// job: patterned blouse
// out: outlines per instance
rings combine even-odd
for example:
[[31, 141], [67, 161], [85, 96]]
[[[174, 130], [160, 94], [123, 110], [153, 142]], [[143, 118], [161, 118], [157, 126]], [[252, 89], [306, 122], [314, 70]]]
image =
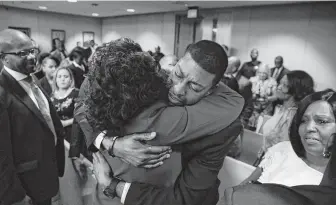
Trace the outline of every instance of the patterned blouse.
[[51, 100], [56, 109], [57, 113], [59, 116], [61, 120], [67, 120], [73, 118], [74, 114], [74, 110], [75, 102], [78, 96], [79, 91], [77, 89], [73, 89], [69, 94], [69, 95], [64, 98], [60, 99], [55, 98], [55, 96], [53, 95], [51, 96]]
[[254, 77], [253, 76], [250, 80], [252, 84], [252, 93], [261, 97], [261, 98], [265, 98], [268, 96], [272, 95], [272, 90], [277, 86], [277, 82], [272, 78], [270, 78], [266, 80], [263, 81], [258, 79], [260, 78], [257, 76]]

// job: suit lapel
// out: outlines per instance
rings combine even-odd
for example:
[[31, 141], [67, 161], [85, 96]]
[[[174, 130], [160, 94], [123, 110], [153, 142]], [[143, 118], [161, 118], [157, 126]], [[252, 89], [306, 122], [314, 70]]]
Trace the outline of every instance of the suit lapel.
[[46, 96], [49, 106], [50, 115], [53, 121], [55, 127], [55, 131], [57, 132], [59, 123], [56, 122], [59, 121], [60, 123], [60, 119], [59, 116], [58, 116], [53, 104], [48, 96], [48, 95], [42, 87], [38, 84], [37, 85], [44, 95]]
[[10, 92], [19, 100], [40, 120], [42, 124], [48, 128], [50, 131], [50, 129], [44, 118], [42, 114], [35, 104], [31, 99], [24, 89], [21, 86], [6, 70], [3, 70], [1, 74], [2, 77], [5, 82], [4, 83], [8, 85], [6, 89]]

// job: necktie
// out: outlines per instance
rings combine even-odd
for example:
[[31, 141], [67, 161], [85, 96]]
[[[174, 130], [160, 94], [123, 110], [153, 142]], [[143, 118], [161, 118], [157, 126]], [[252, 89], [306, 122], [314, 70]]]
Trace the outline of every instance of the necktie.
[[50, 112], [44, 100], [42, 94], [43, 96], [42, 92], [41, 92], [31, 76], [28, 77], [24, 80], [29, 83], [32, 91], [36, 100], [40, 111], [48, 126], [52, 132], [54, 136], [55, 140], [56, 143], [57, 141], [56, 134], [54, 124], [52, 119], [50, 115]]

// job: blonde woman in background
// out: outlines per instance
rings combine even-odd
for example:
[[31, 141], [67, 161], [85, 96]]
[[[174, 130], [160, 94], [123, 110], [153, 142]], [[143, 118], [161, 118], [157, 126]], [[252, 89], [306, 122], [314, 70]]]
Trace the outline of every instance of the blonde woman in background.
[[273, 109], [272, 104], [273, 103], [269, 101], [269, 98], [273, 95], [274, 95], [277, 85], [277, 83], [275, 79], [271, 78], [269, 74], [270, 72], [268, 65], [264, 64], [261, 64], [258, 69], [257, 71], [257, 75], [254, 77], [250, 77], [250, 81], [252, 85], [252, 91], [253, 107], [254, 109], [251, 117], [250, 118], [248, 126], [250, 129], [255, 130], [259, 116], [262, 114], [270, 115], [271, 114]]
[[[61, 120], [62, 124], [65, 129], [66, 133], [66, 139], [70, 144], [70, 149], [72, 144], [71, 140], [74, 111], [75, 104], [78, 96], [79, 91], [75, 88], [75, 84], [73, 75], [70, 69], [66, 67], [61, 67], [56, 70], [54, 77], [53, 91], [51, 99]], [[80, 205], [84, 204], [84, 199], [82, 195], [82, 189], [83, 185], [87, 182], [87, 173], [86, 168], [83, 163], [83, 159], [79, 158], [73, 157], [69, 153], [68, 157], [73, 159], [71, 160], [66, 160], [65, 174], [63, 178], [60, 178], [60, 183], [64, 185], [60, 187], [66, 187], [74, 191], [70, 197], [66, 190], [60, 189], [60, 193], [62, 204]], [[68, 151], [71, 153], [71, 150]]]
[[[61, 67], [56, 70], [54, 78], [53, 91], [51, 98], [51, 100], [53, 103], [55, 107], [60, 118], [64, 128], [70, 131], [66, 133], [72, 134], [71, 133], [71, 126], [73, 123], [73, 114], [75, 102], [78, 96], [78, 91], [79, 90], [75, 89], [74, 83], [74, 79], [71, 70], [65, 67]], [[70, 137], [71, 136], [67, 135], [67, 139], [69, 142]]]

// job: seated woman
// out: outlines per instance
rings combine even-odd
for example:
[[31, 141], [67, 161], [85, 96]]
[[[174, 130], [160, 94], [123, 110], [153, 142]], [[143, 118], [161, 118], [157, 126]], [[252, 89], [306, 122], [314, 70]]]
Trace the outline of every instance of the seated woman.
[[314, 93], [308, 96], [300, 102], [298, 109], [290, 128], [290, 141], [281, 142], [268, 149], [259, 166], [245, 182], [250, 181], [258, 181], [262, 183], [274, 183], [288, 186], [307, 185], [316, 185], [320, 184], [324, 172], [329, 160], [331, 147], [336, 145], [332, 144], [334, 136], [336, 132], [336, 92], [332, 90], [328, 89], [324, 91]]
[[272, 111], [272, 105], [268, 98], [274, 94], [276, 89], [277, 84], [276, 80], [270, 77], [269, 74], [269, 69], [267, 65], [263, 64], [261, 64], [258, 69], [257, 71], [257, 75], [255, 77], [251, 77], [250, 79], [252, 86], [251, 90], [252, 92], [253, 108], [253, 112], [251, 117], [250, 117], [248, 125], [249, 129], [254, 130], [256, 129], [258, 119], [261, 114], [265, 114], [269, 116]]
[[280, 82], [274, 96], [278, 100], [283, 104], [276, 106], [274, 115], [268, 120], [264, 123], [261, 129], [261, 133], [264, 137], [263, 147], [261, 149], [259, 157], [265, 152], [267, 151], [267, 149], [280, 142], [289, 140], [288, 132], [293, 116], [295, 115], [297, 108], [297, 103], [301, 100], [306, 96], [314, 92], [314, 82], [311, 76], [305, 72], [297, 70], [299, 71], [292, 71], [283, 77]]

